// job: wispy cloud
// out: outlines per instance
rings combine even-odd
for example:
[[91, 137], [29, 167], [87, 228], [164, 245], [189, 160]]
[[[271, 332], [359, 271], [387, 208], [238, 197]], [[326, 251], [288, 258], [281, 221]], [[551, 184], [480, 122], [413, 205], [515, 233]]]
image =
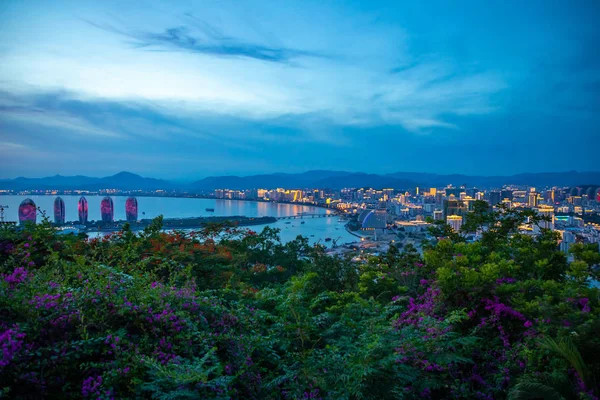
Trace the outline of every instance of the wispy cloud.
[[91, 25], [102, 30], [125, 37], [128, 43], [135, 48], [150, 51], [171, 51], [195, 53], [219, 57], [238, 57], [270, 62], [287, 64], [300, 57], [323, 57], [319, 53], [278, 46], [272, 46], [252, 42], [226, 35], [219, 29], [187, 12], [185, 16], [190, 24], [168, 28], [161, 32], [154, 32], [131, 30], [124, 28], [118, 28], [108, 23], [85, 20]]
[[54, 129], [48, 133], [54, 134], [58, 131], [65, 131], [79, 135], [94, 136], [117, 138], [121, 137], [120, 133], [100, 128], [79, 117], [63, 112], [31, 107], [0, 107], [0, 112], [2, 120], [6, 122], [15, 122], [28, 125], [37, 125]]

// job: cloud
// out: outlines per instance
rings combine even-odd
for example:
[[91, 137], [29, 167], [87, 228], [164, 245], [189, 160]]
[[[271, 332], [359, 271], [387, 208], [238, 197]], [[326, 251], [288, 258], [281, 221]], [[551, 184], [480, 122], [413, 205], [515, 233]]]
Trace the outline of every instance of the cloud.
[[55, 134], [56, 129], [81, 135], [107, 137], [117, 138], [122, 136], [114, 131], [107, 130], [100, 128], [77, 116], [71, 115], [65, 112], [55, 111], [33, 107], [0, 107], [3, 122], [15, 122], [19, 124], [34, 125], [38, 125], [47, 128], [54, 128], [49, 133]]
[[0, 151], [5, 152], [13, 152], [15, 151], [20, 152], [25, 151], [29, 149], [29, 147], [22, 144], [15, 143], [9, 142], [0, 142]]
[[134, 48], [150, 51], [185, 52], [220, 57], [237, 57], [269, 62], [288, 64], [293, 60], [302, 57], [322, 57], [322, 55], [312, 52], [277, 46], [271, 46], [251, 42], [225, 35], [217, 28], [195, 17], [190, 13], [184, 14], [192, 24], [168, 28], [161, 32], [137, 31], [117, 28], [111, 24], [94, 22], [87, 20], [85, 21], [91, 25], [102, 30], [125, 37]]

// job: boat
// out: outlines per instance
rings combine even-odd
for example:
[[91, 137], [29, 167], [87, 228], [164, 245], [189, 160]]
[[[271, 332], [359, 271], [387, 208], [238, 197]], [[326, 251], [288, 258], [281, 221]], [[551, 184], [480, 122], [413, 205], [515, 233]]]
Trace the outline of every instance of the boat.
[[286, 221], [285, 224], [291, 224], [291, 222], [290, 221]]
[[301, 224], [305, 224], [305, 221], [302, 221]]
[[206, 208], [205, 210], [208, 212], [213, 212], [216, 210], [213, 208]]
[[328, 242], [332, 240], [332, 238], [325, 238], [325, 242]]

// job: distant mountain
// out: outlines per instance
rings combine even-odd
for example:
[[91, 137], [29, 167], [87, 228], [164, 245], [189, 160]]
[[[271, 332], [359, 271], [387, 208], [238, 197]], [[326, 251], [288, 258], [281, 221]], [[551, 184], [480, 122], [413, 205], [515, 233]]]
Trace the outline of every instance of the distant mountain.
[[538, 173], [526, 173], [507, 176], [471, 176], [455, 174], [451, 175], [432, 174], [424, 173], [398, 172], [386, 175], [395, 178], [412, 180], [426, 185], [438, 187], [450, 184], [455, 185], [465, 185], [473, 187], [488, 188], [493, 188], [500, 187], [504, 185], [527, 185], [544, 187], [547, 186], [575, 186], [589, 184], [600, 184], [600, 172], [586, 172], [568, 171], [566, 172]]
[[0, 189], [21, 190], [45, 189], [67, 190], [71, 189], [94, 190], [106, 189], [135, 190], [165, 190], [178, 189], [193, 192], [211, 191], [218, 188], [236, 189], [271, 188], [325, 188], [338, 189], [346, 187], [362, 187], [408, 189], [418, 186], [427, 187], [442, 187], [448, 184], [482, 188], [496, 188], [508, 184], [542, 187], [549, 186], [565, 186], [569, 187], [590, 184], [600, 185], [600, 172], [580, 172], [574, 171], [550, 173], [527, 173], [508, 176], [487, 176], [447, 175], [426, 173], [400, 172], [385, 174], [372, 174], [338, 171], [316, 170], [295, 174], [274, 173], [241, 177], [237, 176], [219, 176], [209, 177], [190, 183], [178, 183], [152, 178], [147, 178], [128, 172], [123, 172], [103, 178], [80, 176], [62, 176], [58, 175], [44, 178], [26, 178], [22, 177], [0, 181]]
[[262, 188], [284, 188], [288, 189], [295, 188], [320, 187], [329, 187], [327, 186], [319, 186], [315, 183], [329, 179], [335, 179], [352, 174], [347, 172], [333, 171], [309, 171], [304, 173], [294, 174], [285, 174], [281, 173], [257, 175], [243, 177], [233, 176], [225, 176], [209, 177], [195, 182], [190, 185], [191, 190], [211, 190], [219, 188], [235, 189], [239, 190], [243, 189]]
[[135, 174], [127, 172], [121, 172], [114, 175], [102, 178], [88, 177], [79, 175], [77, 176], [66, 176], [56, 175], [51, 177], [41, 178], [27, 178], [21, 177], [10, 180], [0, 180], [0, 188], [14, 190], [49, 190], [53, 189], [60, 190], [71, 190], [75, 189], [86, 190], [115, 189], [124, 190], [146, 190], [171, 189], [176, 185], [168, 181], [151, 178], [145, 178]]

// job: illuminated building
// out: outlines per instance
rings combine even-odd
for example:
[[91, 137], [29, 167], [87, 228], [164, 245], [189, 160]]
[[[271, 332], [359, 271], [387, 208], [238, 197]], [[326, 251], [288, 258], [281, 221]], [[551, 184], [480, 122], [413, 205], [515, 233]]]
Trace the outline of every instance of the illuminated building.
[[445, 191], [446, 196], [450, 196], [452, 195], [456, 197], [460, 197], [460, 193], [463, 192], [465, 192], [465, 189], [459, 188], [455, 188], [449, 187], [451, 188], [446, 188]]
[[447, 217], [451, 215], [456, 215], [461, 216], [466, 215], [468, 211], [467, 206], [464, 201], [458, 200], [453, 197], [452, 196], [449, 200], [444, 200], [443, 207], [444, 216]]
[[542, 205], [536, 209], [537, 213], [541, 216], [550, 218], [550, 221], [539, 221], [533, 228], [536, 233], [541, 232], [541, 229], [548, 229], [553, 230], [555, 221], [554, 216], [554, 208], [550, 206], [546, 206]]
[[19, 220], [20, 223], [31, 222], [35, 223], [37, 214], [36, 204], [31, 199], [27, 198], [27, 199], [23, 200], [20, 205], [18, 210]]
[[458, 215], [448, 215], [446, 219], [447, 224], [456, 232], [459, 232], [461, 227], [463, 223], [463, 217]]
[[82, 196], [79, 200], [78, 203], [78, 215], [80, 224], [86, 224], [88, 221], [88, 203], [85, 197]]
[[532, 208], [535, 207], [537, 207], [538, 203], [538, 194], [535, 192], [533, 191], [529, 193], [528, 198], [528, 206]]
[[443, 211], [439, 210], [435, 210], [433, 213], [433, 217], [437, 222], [437, 220], [442, 221], [443, 219]]
[[62, 198], [61, 197], [57, 197], [54, 202], [54, 220], [55, 224], [64, 224], [65, 222], [65, 204]]
[[361, 225], [361, 229], [370, 231], [383, 230], [387, 227], [387, 209], [377, 209], [375, 210], [370, 210], [364, 218]]
[[126, 216], [126, 220], [131, 222], [136, 221], [137, 221], [138, 217], [138, 203], [136, 198], [134, 197], [129, 197], [126, 201], [125, 206]]
[[430, 188], [430, 195], [432, 196], [436, 196], [437, 190], [436, 188]]
[[103, 222], [113, 222], [114, 214], [114, 206], [112, 198], [111, 198], [107, 196], [101, 201], [100, 209], [101, 213], [101, 218]]

